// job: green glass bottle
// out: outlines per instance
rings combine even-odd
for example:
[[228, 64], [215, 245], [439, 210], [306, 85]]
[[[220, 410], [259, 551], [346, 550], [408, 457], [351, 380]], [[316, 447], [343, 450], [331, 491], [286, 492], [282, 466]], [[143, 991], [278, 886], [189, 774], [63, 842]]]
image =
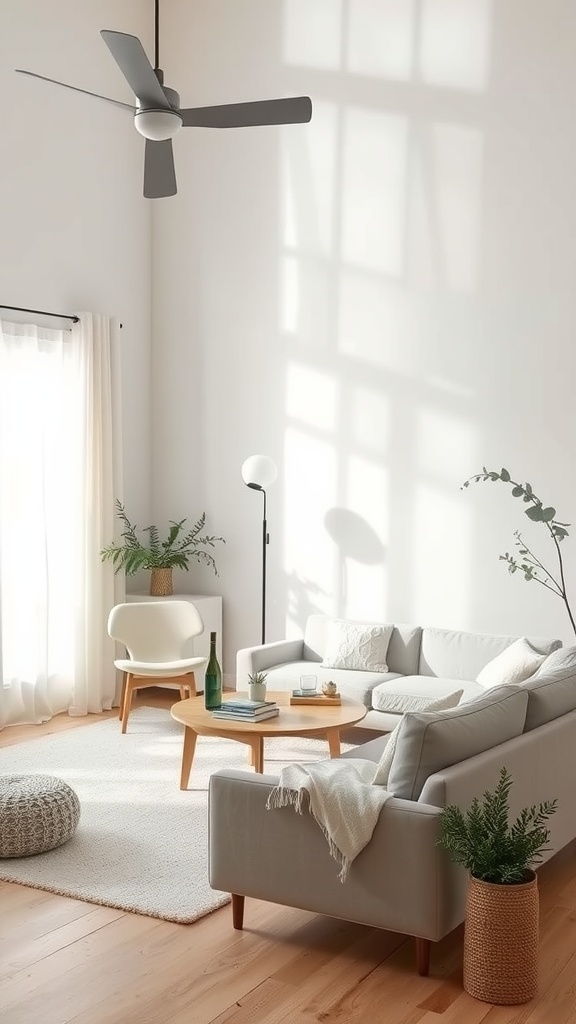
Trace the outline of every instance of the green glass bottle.
[[205, 708], [211, 710], [220, 707], [222, 702], [222, 675], [216, 652], [216, 632], [210, 632], [210, 654], [205, 674], [204, 692], [205, 700]]

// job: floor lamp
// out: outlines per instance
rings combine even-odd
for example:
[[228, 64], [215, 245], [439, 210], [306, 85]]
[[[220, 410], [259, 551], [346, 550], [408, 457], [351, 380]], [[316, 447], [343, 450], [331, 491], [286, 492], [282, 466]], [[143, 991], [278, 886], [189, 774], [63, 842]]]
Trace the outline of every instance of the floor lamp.
[[266, 591], [266, 549], [269, 542], [269, 535], [267, 531], [266, 508], [266, 488], [273, 484], [277, 477], [277, 467], [272, 459], [264, 455], [254, 455], [245, 460], [242, 466], [242, 477], [245, 483], [249, 488], [260, 491], [263, 496], [262, 547], [262, 617], [261, 643], [265, 643]]

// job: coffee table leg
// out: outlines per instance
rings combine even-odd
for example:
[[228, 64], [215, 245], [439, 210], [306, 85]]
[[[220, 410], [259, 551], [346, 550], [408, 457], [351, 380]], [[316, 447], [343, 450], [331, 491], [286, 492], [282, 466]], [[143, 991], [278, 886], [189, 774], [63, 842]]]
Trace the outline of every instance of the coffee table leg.
[[261, 736], [251, 738], [249, 743], [250, 751], [250, 762], [254, 767], [256, 773], [262, 774], [264, 770], [264, 742]]
[[339, 757], [341, 752], [340, 741], [340, 735], [339, 730], [333, 729], [328, 731], [327, 735], [330, 757], [333, 758]]
[[197, 737], [196, 732], [189, 727], [185, 727], [181, 770], [180, 787], [181, 790], [186, 790], [188, 787], [189, 778], [193, 761]]

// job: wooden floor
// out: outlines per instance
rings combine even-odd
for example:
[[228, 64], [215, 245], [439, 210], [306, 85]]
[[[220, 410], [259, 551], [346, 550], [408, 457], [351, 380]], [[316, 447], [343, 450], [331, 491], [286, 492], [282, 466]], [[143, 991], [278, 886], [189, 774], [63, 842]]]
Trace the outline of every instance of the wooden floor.
[[[191, 925], [177, 925], [61, 897], [13, 884], [0, 883], [0, 1024], [276, 1024], [478, 1024], [576, 1024], [576, 844], [571, 844], [539, 872], [541, 903], [541, 963], [539, 995], [532, 1003], [517, 1007], [492, 1007], [463, 993], [461, 978], [462, 929], [457, 930], [433, 948], [430, 978], [415, 975], [412, 943], [391, 934], [247, 899], [244, 932], [233, 932], [228, 906]], [[101, 720], [99, 715], [77, 720], [60, 715], [44, 726], [11, 728], [0, 733], [0, 746]], [[166, 704], [164, 696], [151, 700], [148, 693], [142, 703]]]

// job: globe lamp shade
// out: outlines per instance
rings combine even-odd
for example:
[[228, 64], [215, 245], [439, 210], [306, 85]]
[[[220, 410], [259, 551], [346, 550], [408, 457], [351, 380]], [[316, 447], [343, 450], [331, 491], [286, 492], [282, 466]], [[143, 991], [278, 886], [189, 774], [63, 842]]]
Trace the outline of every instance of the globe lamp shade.
[[242, 466], [242, 477], [246, 485], [254, 487], [257, 489], [265, 490], [274, 483], [277, 478], [278, 472], [276, 464], [270, 457], [263, 455], [255, 455], [246, 459]]

